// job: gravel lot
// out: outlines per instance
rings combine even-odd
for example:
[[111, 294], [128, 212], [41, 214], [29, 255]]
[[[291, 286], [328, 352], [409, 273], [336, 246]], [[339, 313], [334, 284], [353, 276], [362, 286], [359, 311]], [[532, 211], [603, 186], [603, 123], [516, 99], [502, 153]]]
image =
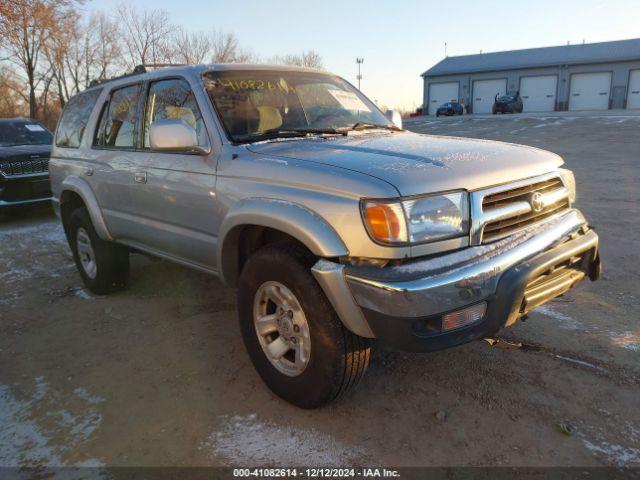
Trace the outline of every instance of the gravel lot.
[[[528, 320], [502, 333], [503, 339], [541, 346], [539, 350], [491, 347], [483, 341], [431, 354], [412, 355], [377, 349], [370, 370], [357, 390], [339, 403], [317, 411], [302, 411], [275, 398], [262, 384], [244, 351], [237, 324], [234, 292], [210, 277], [166, 262], [155, 262], [139, 255], [132, 257], [132, 284], [128, 292], [98, 298], [83, 289], [59, 223], [48, 208], [19, 210], [0, 216], [0, 465], [56, 465], [67, 464], [123, 466], [252, 465], [339, 465], [448, 466], [471, 465], [553, 466], [640, 465], [640, 257], [640, 115], [534, 115], [410, 120], [405, 126], [419, 132], [503, 140], [543, 147], [561, 154], [576, 174], [579, 192], [578, 204], [600, 233], [605, 276], [599, 283], [583, 283], [578, 289], [531, 314]], [[562, 434], [560, 423], [572, 425], [572, 435]]]

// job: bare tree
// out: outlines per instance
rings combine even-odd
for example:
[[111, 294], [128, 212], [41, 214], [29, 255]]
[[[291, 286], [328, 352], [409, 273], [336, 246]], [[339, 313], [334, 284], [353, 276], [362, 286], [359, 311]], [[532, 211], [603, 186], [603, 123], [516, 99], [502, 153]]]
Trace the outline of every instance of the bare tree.
[[301, 66], [308, 68], [312, 68], [320, 70], [324, 70], [324, 63], [321, 55], [317, 52], [313, 50], [309, 50], [302, 53], [301, 58]]
[[37, 74], [41, 64], [43, 50], [53, 28], [59, 20], [63, 18], [68, 8], [73, 2], [69, 0], [13, 0], [2, 2], [0, 10], [0, 40], [9, 60], [19, 66], [26, 76], [29, 93], [29, 115], [35, 119], [37, 112], [36, 89], [45, 76]]
[[239, 43], [237, 37], [232, 33], [224, 33], [220, 31], [214, 31], [212, 34], [212, 46], [213, 50], [212, 59], [212, 63], [229, 63], [234, 62], [238, 48]]
[[0, 117], [12, 117], [26, 115], [28, 109], [29, 97], [27, 93], [28, 89], [27, 85], [18, 78], [13, 70], [7, 67], [0, 67]]
[[121, 27], [121, 32], [127, 55], [126, 62], [130, 68], [150, 63], [162, 63], [170, 60], [170, 40], [175, 28], [170, 22], [168, 13], [164, 10], [138, 10], [134, 7], [123, 3], [118, 8], [116, 13], [118, 21]]
[[254, 54], [239, 47], [239, 41], [237, 37], [234, 33], [225, 33], [221, 31], [213, 31], [211, 35], [212, 43], [212, 63], [245, 63], [255, 61], [256, 58]]
[[182, 27], [175, 30], [172, 42], [172, 60], [178, 63], [191, 64], [199, 64], [204, 62], [210, 56], [212, 49], [212, 38], [201, 32], [189, 32]]
[[93, 79], [104, 79], [109, 77], [114, 69], [119, 65], [122, 51], [119, 39], [118, 25], [115, 21], [103, 12], [97, 12], [92, 15], [89, 25], [89, 31], [93, 33], [93, 70], [90, 74], [89, 82]]
[[[74, 12], [69, 12], [67, 16], [58, 20], [50, 29], [49, 35], [43, 46], [43, 52], [47, 62], [48, 69], [42, 76], [44, 83], [42, 95], [44, 99], [44, 105], [48, 103], [50, 90], [52, 85], [57, 89], [57, 94], [60, 107], [64, 107], [72, 91], [78, 91], [78, 81], [80, 74], [80, 69], [84, 63], [82, 57], [84, 50], [81, 39], [80, 27], [78, 26], [79, 16]], [[67, 71], [74, 82], [67, 81]]]
[[322, 70], [324, 69], [323, 59], [319, 53], [313, 50], [303, 51], [301, 55], [293, 54], [271, 57], [268, 61], [270, 63], [282, 65], [291, 65]]

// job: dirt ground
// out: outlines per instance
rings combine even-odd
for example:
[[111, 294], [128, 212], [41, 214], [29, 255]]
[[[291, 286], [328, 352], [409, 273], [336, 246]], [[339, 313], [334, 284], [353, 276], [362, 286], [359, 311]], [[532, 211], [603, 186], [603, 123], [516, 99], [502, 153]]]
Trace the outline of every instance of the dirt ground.
[[[129, 291], [106, 297], [96, 297], [83, 288], [58, 220], [48, 208], [18, 210], [0, 217], [0, 465], [192, 466], [219, 465], [323, 465], [455, 466], [468, 465], [555, 466], [640, 465], [640, 227], [640, 116], [612, 115], [509, 116], [411, 120], [406, 127], [419, 132], [512, 141], [546, 148], [561, 154], [577, 176], [578, 204], [600, 234], [605, 277], [598, 283], [583, 283], [578, 289], [531, 314], [527, 321], [501, 333], [507, 340], [539, 345], [540, 351], [491, 347], [482, 341], [431, 354], [405, 354], [379, 348], [359, 388], [335, 405], [313, 411], [299, 410], [274, 397], [260, 381], [244, 351], [237, 324], [234, 292], [209, 276], [138, 255], [132, 256], [132, 279]], [[571, 435], [563, 435], [561, 424], [570, 424]]]

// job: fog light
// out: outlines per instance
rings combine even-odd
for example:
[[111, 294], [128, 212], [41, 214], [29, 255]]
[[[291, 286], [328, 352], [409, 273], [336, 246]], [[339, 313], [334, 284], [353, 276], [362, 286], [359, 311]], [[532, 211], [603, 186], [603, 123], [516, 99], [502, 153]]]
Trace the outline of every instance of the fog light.
[[442, 317], [442, 330], [444, 331], [458, 328], [476, 322], [485, 316], [487, 306], [486, 302], [482, 302], [467, 308], [446, 314]]

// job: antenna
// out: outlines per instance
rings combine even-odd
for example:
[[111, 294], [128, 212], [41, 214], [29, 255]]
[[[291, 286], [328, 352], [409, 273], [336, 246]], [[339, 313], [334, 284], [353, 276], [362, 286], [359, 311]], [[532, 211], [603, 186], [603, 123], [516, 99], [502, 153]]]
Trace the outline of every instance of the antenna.
[[361, 72], [361, 65], [364, 61], [364, 58], [356, 58], [356, 61], [358, 65], [358, 73], [357, 77], [358, 83], [358, 90], [362, 89], [361, 88], [361, 81], [362, 77]]
[[445, 57], [449, 56], [447, 54], [447, 42], [444, 42], [444, 49]]

